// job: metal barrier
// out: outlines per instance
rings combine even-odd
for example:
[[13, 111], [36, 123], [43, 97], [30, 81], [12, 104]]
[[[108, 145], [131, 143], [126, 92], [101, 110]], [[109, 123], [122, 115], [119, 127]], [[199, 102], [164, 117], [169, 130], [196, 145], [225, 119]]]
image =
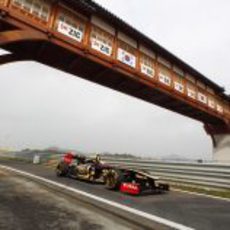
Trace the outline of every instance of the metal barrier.
[[[105, 162], [115, 166], [121, 166], [128, 167], [141, 170], [145, 170], [149, 172], [154, 176], [158, 176], [162, 179], [170, 183], [193, 185], [211, 188], [222, 189], [226, 189], [230, 190], [230, 164], [204, 163], [188, 163], [168, 162], [158, 161], [143, 159], [133, 159], [109, 157], [103, 157], [102, 155], [102, 160]], [[51, 167], [55, 167], [62, 156], [61, 154], [52, 154], [47, 153], [40, 155], [40, 163], [48, 165]], [[10, 153], [4, 155], [14, 159], [26, 160], [32, 163], [33, 154], [26, 155], [19, 155], [14, 153], [8, 154]]]
[[230, 189], [230, 165], [211, 163], [185, 163], [171, 162], [167, 162], [148, 160], [127, 159], [107, 157], [103, 157], [103, 161], [104, 161], [112, 165], [124, 166], [141, 170], [146, 170], [153, 175], [158, 176], [162, 179], [172, 183], [192, 184], [196, 185], [221, 189]]

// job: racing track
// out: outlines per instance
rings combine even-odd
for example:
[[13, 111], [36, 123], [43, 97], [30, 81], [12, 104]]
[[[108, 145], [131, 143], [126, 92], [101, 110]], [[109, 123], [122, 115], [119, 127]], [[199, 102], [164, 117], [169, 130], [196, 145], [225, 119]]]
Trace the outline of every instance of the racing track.
[[0, 229], [5, 230], [77, 230], [137, 230], [141, 229], [135, 225], [120, 218], [117, 218], [102, 210], [99, 212], [97, 208], [91, 205], [87, 205], [62, 193], [55, 192], [51, 189], [36, 182], [28, 179], [8, 170], [2, 169], [0, 168]]
[[135, 197], [119, 193], [106, 190], [102, 185], [94, 184], [90, 184], [82, 181], [78, 181], [67, 178], [57, 178], [52, 170], [46, 167], [39, 165], [34, 165], [26, 163], [0, 160], [0, 164], [13, 167], [13, 168], [25, 171], [33, 174], [80, 190], [114, 202], [139, 210], [151, 214], [176, 222], [195, 229], [206, 230], [228, 230], [230, 225], [230, 201], [210, 198], [203, 196], [199, 196], [181, 192], [176, 192], [172, 191], [168, 194], [154, 195], [150, 195]]

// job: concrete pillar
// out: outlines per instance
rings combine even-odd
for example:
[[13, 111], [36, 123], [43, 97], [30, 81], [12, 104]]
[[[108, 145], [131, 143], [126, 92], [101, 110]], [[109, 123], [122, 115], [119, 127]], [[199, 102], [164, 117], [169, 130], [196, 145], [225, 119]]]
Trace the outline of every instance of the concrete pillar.
[[205, 124], [205, 129], [207, 133], [211, 136], [213, 143], [213, 160], [220, 163], [230, 163], [230, 125], [224, 125], [218, 126], [207, 124]]

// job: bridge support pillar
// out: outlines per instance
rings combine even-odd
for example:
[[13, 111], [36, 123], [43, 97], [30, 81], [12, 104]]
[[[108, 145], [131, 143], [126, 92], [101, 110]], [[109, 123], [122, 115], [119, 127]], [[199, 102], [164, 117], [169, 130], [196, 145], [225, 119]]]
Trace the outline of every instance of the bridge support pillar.
[[218, 126], [207, 124], [205, 124], [205, 129], [207, 133], [211, 136], [213, 143], [213, 160], [222, 163], [230, 163], [230, 124], [229, 124]]

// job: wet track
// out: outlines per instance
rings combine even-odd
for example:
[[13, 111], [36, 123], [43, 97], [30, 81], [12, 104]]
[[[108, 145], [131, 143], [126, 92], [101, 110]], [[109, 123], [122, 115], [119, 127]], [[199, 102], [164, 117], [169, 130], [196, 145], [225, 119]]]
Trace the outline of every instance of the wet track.
[[46, 178], [78, 189], [116, 202], [151, 214], [159, 216], [196, 229], [206, 230], [228, 230], [230, 225], [230, 202], [227, 201], [214, 199], [202, 196], [198, 196], [180, 192], [171, 192], [167, 194], [151, 195], [135, 197], [126, 195], [116, 192], [108, 191], [101, 185], [88, 183], [67, 178], [57, 178], [52, 170], [43, 166], [39, 166], [23, 163], [3, 161], [0, 161], [0, 164], [6, 165], [32, 173]]

